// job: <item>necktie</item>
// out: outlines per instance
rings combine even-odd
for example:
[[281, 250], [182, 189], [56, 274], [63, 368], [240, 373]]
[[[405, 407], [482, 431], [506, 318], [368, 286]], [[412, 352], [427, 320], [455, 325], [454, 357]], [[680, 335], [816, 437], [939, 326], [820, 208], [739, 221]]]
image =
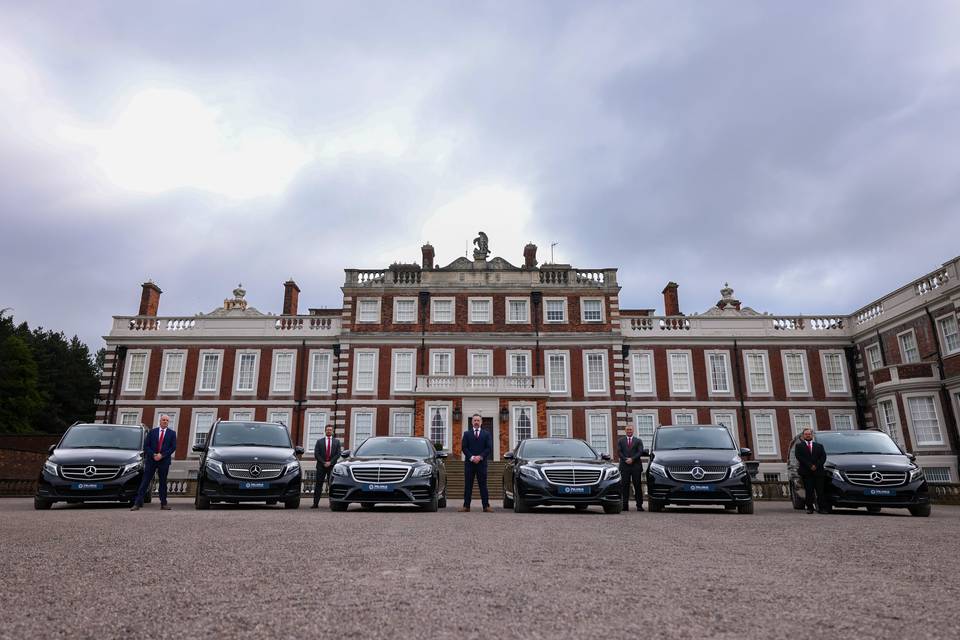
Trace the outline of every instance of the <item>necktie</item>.
[[479, 435], [480, 431], [479, 430], [475, 430], [475, 438], [479, 439]]
[[158, 453], [162, 452], [163, 438], [164, 440], [165, 430], [161, 429], [159, 434], [158, 445]]
[[812, 455], [812, 449], [813, 443], [812, 441], [808, 441], [808, 450]]
[[326, 455], [326, 460], [329, 461], [331, 456], [331, 438], [329, 437], [327, 438]]
[[627, 448], [629, 454], [630, 449], [632, 446], [632, 437], [628, 437], [627, 442]]

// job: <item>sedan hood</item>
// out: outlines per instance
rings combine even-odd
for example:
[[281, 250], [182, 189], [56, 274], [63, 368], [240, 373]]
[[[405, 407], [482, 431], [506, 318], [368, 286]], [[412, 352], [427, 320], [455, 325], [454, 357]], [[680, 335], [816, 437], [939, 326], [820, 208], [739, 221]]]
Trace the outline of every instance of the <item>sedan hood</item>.
[[661, 465], [680, 464], [725, 465], [733, 464], [735, 458], [739, 458], [739, 451], [732, 449], [717, 450], [713, 449], [686, 449], [682, 450], [656, 450], [653, 461]]
[[841, 470], [870, 470], [874, 469], [882, 471], [906, 471], [914, 466], [906, 456], [898, 455], [860, 454], [849, 454], [845, 455], [835, 455], [827, 457], [827, 464], [836, 467]]
[[247, 462], [255, 460], [259, 462], [285, 462], [294, 456], [294, 450], [290, 448], [243, 446], [231, 446], [227, 447], [211, 447], [207, 454], [215, 459], [227, 462]]
[[140, 458], [142, 454], [139, 450], [119, 449], [75, 448], [57, 448], [48, 460], [59, 465], [84, 465], [95, 464], [110, 465], [119, 465], [133, 462]]
[[573, 464], [587, 466], [603, 466], [612, 464], [611, 462], [593, 459], [562, 458], [544, 458], [540, 459], [534, 459], [527, 461], [530, 464], [541, 466], [559, 465], [566, 466]]
[[366, 463], [373, 462], [396, 463], [415, 464], [425, 462], [425, 459], [405, 456], [372, 456], [370, 457], [352, 457], [346, 462], [353, 463]]

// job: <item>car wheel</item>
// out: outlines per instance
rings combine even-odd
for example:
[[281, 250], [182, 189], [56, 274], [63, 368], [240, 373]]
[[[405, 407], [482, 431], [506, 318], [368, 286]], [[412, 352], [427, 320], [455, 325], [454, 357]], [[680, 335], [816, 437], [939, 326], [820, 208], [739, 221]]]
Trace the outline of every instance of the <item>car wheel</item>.
[[34, 502], [34, 506], [35, 510], [49, 510], [52, 506], [53, 502], [49, 500], [37, 497], [35, 497]]
[[665, 505], [662, 501], [658, 500], [648, 499], [648, 507], [649, 511], [655, 513], [663, 511]]
[[754, 514], [754, 503], [755, 502], [751, 501], [746, 503], [737, 505], [737, 510], [738, 514]]
[[605, 514], [620, 514], [623, 510], [623, 506], [621, 502], [617, 502], [612, 504], [603, 504], [603, 510]]
[[198, 494], [195, 500], [195, 510], [208, 510], [210, 507], [210, 500], [208, 497]]
[[526, 502], [518, 492], [513, 501], [513, 509], [515, 513], [529, 513], [529, 508]]
[[805, 504], [803, 500], [799, 497], [791, 483], [790, 490], [790, 497], [792, 505], [795, 510], [802, 510], [805, 508]]
[[868, 513], [875, 514], [880, 513], [881, 511], [881, 507], [879, 506], [868, 506], [867, 509]]
[[[298, 509], [300, 505], [300, 500], [301, 500], [299, 496], [284, 501], [284, 509]], [[270, 502], [266, 503], [270, 505]], [[274, 505], [276, 502], [274, 500]]]
[[505, 491], [504, 491], [502, 499], [504, 509], [512, 509], [514, 505], [513, 499], [508, 497]]
[[575, 510], [578, 511], [583, 511], [587, 510], [588, 506], [589, 505], [575, 505]]
[[447, 508], [447, 501], [446, 494], [444, 491], [444, 493], [438, 500], [438, 508], [443, 509]]
[[920, 517], [929, 517], [931, 513], [931, 504], [924, 504], [910, 507], [909, 510], [911, 516]]
[[365, 510], [371, 510], [375, 507], [374, 506], [375, 503], [369, 502], [363, 502], [362, 504], [361, 502], [361, 507]]
[[348, 503], [336, 501], [330, 501], [329, 506], [331, 511], [342, 512], [346, 511], [348, 507]]
[[423, 505], [423, 509], [427, 512], [437, 512], [439, 504], [439, 500], [437, 496], [433, 495], [429, 503]]

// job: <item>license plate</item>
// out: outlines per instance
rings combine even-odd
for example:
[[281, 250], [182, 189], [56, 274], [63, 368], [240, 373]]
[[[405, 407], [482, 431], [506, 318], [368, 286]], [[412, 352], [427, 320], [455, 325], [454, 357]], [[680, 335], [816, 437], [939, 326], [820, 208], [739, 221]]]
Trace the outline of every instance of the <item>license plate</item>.
[[558, 488], [559, 493], [563, 495], [590, 494], [590, 487], [582, 486], [563, 486]]
[[265, 489], [269, 488], [269, 483], [265, 482], [240, 482], [240, 488], [248, 490], [261, 489]]
[[715, 490], [714, 485], [706, 484], [690, 484], [685, 487], [685, 490], [691, 492], [710, 492]]
[[103, 483], [93, 483], [75, 482], [77, 483], [72, 483], [71, 488], [74, 490], [81, 490], [85, 491], [94, 490], [103, 490]]
[[897, 492], [893, 489], [883, 489], [873, 488], [871, 489], [866, 489], [864, 492], [865, 495], [870, 496], [895, 496]]
[[391, 492], [394, 490], [393, 486], [385, 484], [370, 484], [366, 487], [368, 491], [377, 492]]

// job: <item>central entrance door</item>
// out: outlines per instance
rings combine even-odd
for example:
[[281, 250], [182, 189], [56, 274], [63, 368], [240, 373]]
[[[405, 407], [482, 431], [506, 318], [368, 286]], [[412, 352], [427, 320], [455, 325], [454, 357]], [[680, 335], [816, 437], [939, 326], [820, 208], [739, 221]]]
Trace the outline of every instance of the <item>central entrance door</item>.
[[490, 434], [492, 446], [491, 447], [491, 454], [488, 460], [492, 460], [496, 459], [495, 455], [496, 449], [495, 445], [496, 439], [496, 435], [493, 429], [493, 418], [489, 417], [482, 417], [482, 430]]
[[501, 455], [499, 439], [499, 426], [497, 420], [499, 408], [499, 402], [498, 398], [480, 397], [467, 397], [462, 400], [462, 430], [470, 429], [472, 424], [472, 417], [475, 413], [481, 415], [481, 428], [491, 434], [493, 446], [490, 461], [499, 460]]

